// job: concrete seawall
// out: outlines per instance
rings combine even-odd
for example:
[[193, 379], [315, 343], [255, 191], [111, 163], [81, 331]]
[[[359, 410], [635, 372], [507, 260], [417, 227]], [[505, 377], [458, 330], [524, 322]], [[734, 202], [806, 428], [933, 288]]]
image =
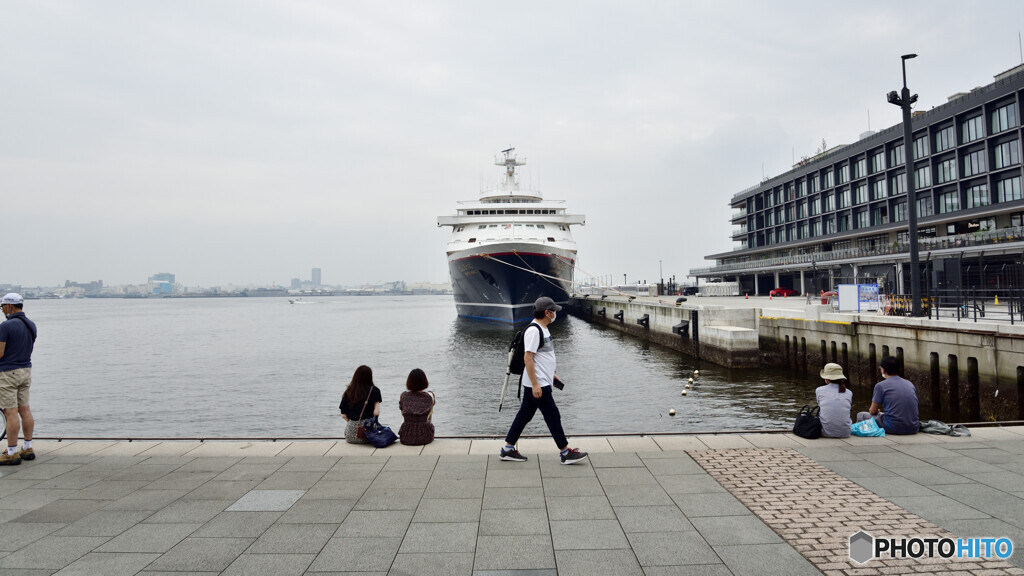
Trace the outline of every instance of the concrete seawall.
[[1024, 419], [1024, 327], [1000, 323], [980, 323], [829, 312], [823, 305], [806, 305], [802, 299], [779, 301], [730, 299], [723, 304], [708, 304], [719, 299], [701, 298], [679, 303], [672, 297], [653, 298], [595, 297], [576, 297], [571, 301], [570, 312], [586, 321], [606, 326], [726, 367], [767, 367], [788, 368], [802, 374], [815, 373], [827, 362], [840, 362], [851, 382], [867, 386], [879, 379], [878, 364], [884, 356], [894, 355], [902, 365], [904, 375], [916, 384], [921, 402], [957, 419], [975, 421]]

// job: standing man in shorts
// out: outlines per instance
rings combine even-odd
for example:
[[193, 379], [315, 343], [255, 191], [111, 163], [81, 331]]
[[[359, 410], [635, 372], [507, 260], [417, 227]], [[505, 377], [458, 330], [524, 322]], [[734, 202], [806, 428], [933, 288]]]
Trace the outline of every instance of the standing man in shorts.
[[[35, 324], [22, 313], [24, 299], [18, 294], [9, 293], [0, 298], [0, 306], [7, 320], [0, 324], [0, 406], [3, 410], [7, 421], [6, 430], [9, 445], [0, 456], [0, 465], [19, 465], [24, 460], [35, 460], [35, 454], [31, 446], [34, 426], [34, 422], [29, 405], [29, 390], [31, 383], [31, 357], [37, 332]], [[19, 431], [23, 431], [25, 440], [23, 447], [19, 452], [18, 445]]]

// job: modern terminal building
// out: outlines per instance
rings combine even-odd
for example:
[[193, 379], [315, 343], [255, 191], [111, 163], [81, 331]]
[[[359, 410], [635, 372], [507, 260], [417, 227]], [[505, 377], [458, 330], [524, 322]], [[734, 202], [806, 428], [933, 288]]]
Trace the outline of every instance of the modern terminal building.
[[[766, 294], [775, 287], [792, 288], [801, 293], [833, 289], [837, 284], [878, 283], [885, 292], [910, 293], [906, 167], [903, 125], [899, 124], [876, 133], [867, 133], [856, 143], [833, 148], [799, 162], [789, 171], [732, 196], [732, 239], [738, 244], [729, 252], [705, 256], [716, 265], [688, 271], [700, 281], [738, 283], [739, 294]], [[946, 104], [913, 114], [913, 164], [922, 288], [929, 291], [960, 288], [1008, 289], [1024, 287], [1024, 196], [1022, 190], [1020, 101], [1024, 95], [1024, 68], [1024, 64], [996, 76], [994, 83], [950, 96]]]

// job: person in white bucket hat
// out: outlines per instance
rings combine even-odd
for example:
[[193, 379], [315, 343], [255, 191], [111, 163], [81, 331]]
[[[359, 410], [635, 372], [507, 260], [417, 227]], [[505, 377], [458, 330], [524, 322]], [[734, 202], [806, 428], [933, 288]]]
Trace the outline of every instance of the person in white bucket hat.
[[[7, 320], [0, 325], [0, 405], [7, 420], [6, 431], [9, 446], [0, 455], [0, 465], [20, 465], [23, 460], [35, 460], [35, 455], [32, 445], [34, 422], [29, 406], [29, 390], [31, 383], [31, 358], [37, 333], [36, 325], [22, 312], [24, 300], [18, 293], [9, 293], [0, 298], [0, 306]], [[23, 447], [19, 450], [18, 445], [19, 432], [23, 432], [25, 440]]]
[[819, 408], [819, 415], [823, 436], [838, 438], [850, 437], [851, 431], [851, 414], [853, 393], [846, 388], [847, 380], [840, 365], [835, 363], [827, 363], [820, 372], [820, 377], [826, 381], [824, 385], [816, 388], [816, 398]]

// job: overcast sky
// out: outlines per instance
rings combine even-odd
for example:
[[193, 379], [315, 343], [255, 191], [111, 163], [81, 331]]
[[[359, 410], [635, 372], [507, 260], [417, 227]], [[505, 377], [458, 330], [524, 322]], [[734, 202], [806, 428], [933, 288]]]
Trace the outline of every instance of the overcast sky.
[[324, 283], [349, 285], [394, 280], [447, 282], [445, 247], [450, 231], [435, 221], [501, 178], [492, 158], [511, 145], [528, 159], [521, 178], [588, 219], [576, 229], [581, 280], [589, 274], [656, 281], [661, 263], [666, 277], [708, 264], [704, 256], [732, 249], [729, 199], [736, 193], [782, 171], [820, 146], [855, 142], [861, 132], [900, 123], [900, 110], [884, 101], [886, 92], [901, 87], [900, 54], [919, 53], [907, 66], [920, 111], [942, 104], [950, 94], [993, 82], [993, 75], [1020, 64], [1024, 2], [596, 2], [469, 2], [45, 1], [0, 3], [0, 188], [3, 200], [1, 284], [43, 285], [102, 279], [106, 284], [140, 283], [156, 272], [172, 272], [184, 286], [286, 283], [320, 266]]

